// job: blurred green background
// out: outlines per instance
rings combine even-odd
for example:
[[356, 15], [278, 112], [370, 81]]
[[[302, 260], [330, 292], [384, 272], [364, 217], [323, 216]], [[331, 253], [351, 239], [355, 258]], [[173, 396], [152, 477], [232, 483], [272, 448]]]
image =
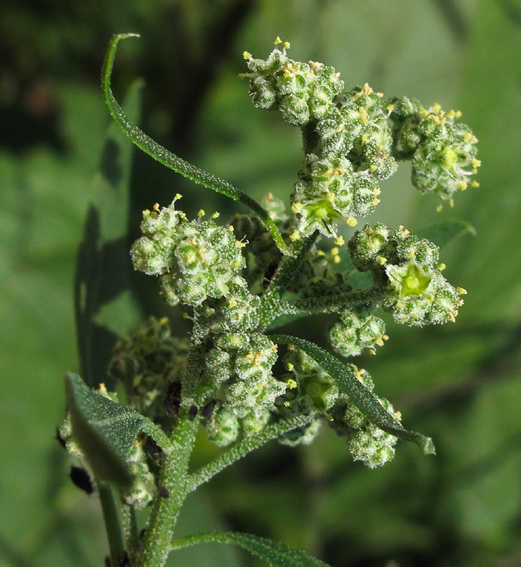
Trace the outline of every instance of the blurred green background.
[[[480, 188], [459, 195], [454, 208], [436, 215], [434, 199], [422, 198], [411, 188], [407, 165], [384, 186], [378, 213], [371, 219], [418, 230], [438, 220], [464, 219], [473, 225], [476, 235], [464, 234], [441, 251], [448, 279], [469, 291], [456, 325], [422, 329], [388, 326], [389, 341], [376, 357], [362, 357], [359, 363], [372, 374], [378, 391], [402, 411], [405, 426], [433, 437], [439, 454], [426, 458], [413, 446], [400, 442], [395, 460], [380, 470], [369, 470], [351, 460], [342, 442], [326, 429], [311, 446], [294, 450], [271, 444], [212, 481], [186, 503], [179, 530], [184, 533], [212, 529], [234, 529], [271, 537], [314, 554], [336, 567], [433, 566], [513, 567], [521, 565], [521, 244], [520, 232], [521, 190], [517, 161], [521, 152], [521, 2], [517, 0], [163, 0], [20, 1], [3, 4], [0, 27], [0, 567], [101, 566], [107, 549], [97, 499], [74, 489], [67, 476], [71, 462], [54, 438], [64, 413], [63, 372], [78, 369], [72, 299], [75, 257], [109, 118], [99, 88], [99, 74], [108, 40], [113, 33], [139, 32], [143, 38], [121, 45], [113, 85], [120, 99], [135, 76], [145, 78], [143, 128], [165, 145], [258, 198], [270, 191], [287, 199], [301, 162], [299, 134], [275, 115], [254, 109], [248, 99], [246, 84], [235, 77], [244, 70], [243, 50], [265, 58], [278, 34], [292, 44], [290, 55], [299, 60], [320, 60], [341, 70], [347, 88], [366, 82], [387, 95], [406, 95], [459, 110], [480, 140]], [[167, 205], [176, 192], [184, 193], [183, 209], [192, 214], [196, 209], [236, 211], [226, 200], [181, 180], [145, 156], [134, 155], [131, 225], [137, 231], [140, 210], [157, 202]], [[175, 553], [171, 564], [236, 567], [259, 564], [235, 550], [213, 544]], [[165, 313], [153, 287], [143, 311], [160, 315]], [[311, 324], [322, 333], [327, 322], [317, 317]], [[199, 460], [212, 452], [203, 439]]]

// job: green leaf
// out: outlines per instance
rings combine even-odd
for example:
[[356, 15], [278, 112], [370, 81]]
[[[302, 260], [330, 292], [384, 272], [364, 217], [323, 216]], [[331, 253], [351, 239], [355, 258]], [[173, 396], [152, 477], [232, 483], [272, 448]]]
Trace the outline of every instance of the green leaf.
[[429, 240], [437, 245], [441, 248], [443, 247], [461, 235], [467, 233], [476, 234], [476, 232], [472, 225], [467, 222], [460, 220], [454, 221], [447, 221], [434, 224], [423, 229], [418, 232], [418, 236]]
[[[75, 283], [75, 304], [78, 345], [80, 353], [81, 373], [87, 384], [95, 388], [104, 382], [111, 390], [112, 382], [106, 371], [118, 334], [113, 331], [114, 327], [99, 317], [102, 308], [108, 304], [112, 305], [111, 316], [120, 320], [118, 332], [129, 332], [136, 326], [139, 316], [133, 302], [117, 301], [122, 297], [128, 297], [128, 281], [131, 265], [128, 252], [127, 231], [130, 175], [132, 164], [132, 147], [127, 144], [116, 125], [112, 123], [108, 131], [97, 174], [94, 180], [92, 202], [88, 211], [83, 239], [79, 249]], [[125, 106], [130, 116], [139, 120], [141, 83], [135, 83], [126, 97]], [[121, 320], [126, 322], [125, 328], [121, 328]]]
[[233, 544], [241, 547], [266, 562], [272, 567], [328, 567], [327, 564], [315, 558], [300, 550], [296, 550], [278, 542], [249, 534], [245, 534], [229, 532], [224, 533], [210, 532], [187, 537], [172, 542], [172, 549], [177, 549], [201, 543], [213, 543], [211, 542]]
[[294, 345], [305, 352], [336, 380], [338, 384], [350, 398], [355, 406], [367, 416], [372, 422], [383, 430], [403, 440], [411, 441], [420, 447], [425, 454], [435, 454], [435, 449], [432, 439], [415, 432], [408, 431], [384, 409], [377, 397], [365, 386], [359, 381], [349, 367], [323, 349], [313, 343], [300, 338], [283, 335], [269, 335], [270, 340], [280, 344]]
[[119, 404], [91, 390], [77, 374], [68, 373], [65, 378], [65, 385], [67, 406], [70, 412], [74, 437], [83, 451], [97, 478], [105, 481], [114, 483], [123, 488], [128, 487], [132, 480], [126, 461], [137, 434], [141, 429], [146, 419], [135, 411]]
[[142, 151], [166, 167], [194, 182], [241, 203], [247, 206], [258, 215], [270, 232], [278, 248], [285, 254], [290, 254], [290, 250], [284, 241], [276, 225], [267, 212], [260, 204], [249, 196], [226, 181], [197, 167], [174, 154], [156, 142], [135, 125], [131, 119], [127, 116], [113, 95], [111, 88], [111, 75], [113, 67], [118, 43], [122, 40], [130, 38], [140, 38], [138, 34], [115, 34], [110, 41], [102, 72], [102, 84], [107, 105], [114, 120], [129, 139]]

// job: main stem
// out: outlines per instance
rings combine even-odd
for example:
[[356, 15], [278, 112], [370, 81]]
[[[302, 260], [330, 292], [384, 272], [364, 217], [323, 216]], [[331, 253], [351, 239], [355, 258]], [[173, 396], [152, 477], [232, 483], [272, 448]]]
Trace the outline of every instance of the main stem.
[[162, 567], [166, 561], [170, 548], [175, 524], [188, 490], [187, 483], [187, 473], [189, 460], [194, 444], [198, 421], [190, 421], [186, 411], [182, 411], [172, 436], [170, 447], [163, 451], [163, 460], [160, 481], [161, 486], [168, 491], [168, 498], [156, 497], [147, 525], [141, 549], [132, 563], [133, 567]]

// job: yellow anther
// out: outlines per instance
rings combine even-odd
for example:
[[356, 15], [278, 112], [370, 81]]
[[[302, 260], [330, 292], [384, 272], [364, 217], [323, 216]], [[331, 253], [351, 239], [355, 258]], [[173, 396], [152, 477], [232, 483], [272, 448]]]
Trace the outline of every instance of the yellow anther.
[[441, 105], [439, 103], [435, 103], [432, 107], [432, 111], [436, 113], [438, 113], [441, 109]]
[[168, 323], [168, 318], [166, 317], [162, 317], [159, 321], [159, 323], [163, 325], [167, 323]]
[[292, 241], [296, 241], [300, 239], [301, 237], [300, 232], [299, 234], [298, 230], [294, 230], [290, 235], [289, 237]]
[[443, 263], [439, 263], [437, 267], [440, 271], [444, 271], [442, 270], [446, 269], [446, 265]]
[[291, 205], [291, 209], [294, 214], [296, 214], [299, 212], [303, 209], [303, 205], [300, 203], [294, 203]]
[[468, 185], [466, 182], [459, 182], [457, 186], [460, 191], [463, 191], [467, 189]]
[[107, 390], [105, 384], [103, 383], [101, 383], [98, 390], [101, 395], [103, 395], [107, 394]]
[[270, 191], [266, 197], [267, 200], [273, 200], [273, 198], [274, 198], [272, 193]]
[[153, 207], [153, 210], [157, 212], [161, 211], [160, 210], [160, 205], [157, 203], [155, 203]]
[[[295, 366], [291, 363], [287, 363], [286, 367], [288, 371], [293, 371], [294, 367]], [[289, 385], [289, 382], [288, 383]]]
[[471, 187], [475, 188], [479, 187], [479, 183], [476, 181], [472, 181], [471, 183]]
[[284, 406], [286, 407], [290, 407], [290, 402], [286, 401], [285, 403], [284, 401]]
[[200, 218], [201, 217], [205, 216], [206, 213], [205, 212], [203, 209], [200, 209], [197, 214]]
[[372, 207], [373, 206], [377, 206], [380, 201], [380, 199], [376, 198], [371, 202]]
[[236, 241], [236, 245], [235, 243], [236, 248], [241, 248], [239, 249], [245, 248], [248, 242], [246, 241], [247, 242], [240, 241]]
[[443, 205], [439, 204], [436, 208], [436, 210], [438, 213], [442, 211], [443, 207]]
[[378, 92], [376, 93], [375, 93], [378, 98], [382, 98], [383, 97], [383, 93], [379, 92]]
[[403, 229], [403, 226], [402, 228], [402, 233], [401, 233], [403, 237], [407, 237], [410, 233], [411, 232], [407, 229]]
[[220, 215], [220, 213], [216, 211], [217, 212], [214, 212], [211, 216], [212, 219], [215, 219], [219, 217]]
[[384, 256], [379, 256], [378, 255], [377, 260], [380, 265], [384, 265], [387, 261], [387, 257], [386, 259]]
[[288, 41], [284, 42], [283, 46], [285, 49], [289, 49], [291, 46], [290, 42], [286, 42]]
[[362, 89], [362, 92], [367, 95], [373, 93], [373, 89], [367, 84], [369, 83], [365, 83]]
[[466, 289], [461, 287], [457, 287], [456, 290], [457, 291], [459, 295], [466, 295], [468, 293]]
[[388, 335], [384, 335], [381, 337], [385, 340], [383, 341], [386, 341], [390, 338], [389, 337]]
[[346, 224], [351, 227], [355, 227], [356, 226], [358, 221], [357, 220], [356, 218], [351, 216], [346, 219]]
[[234, 227], [231, 225], [229, 225], [227, 229], [230, 232], [234, 232]]
[[377, 196], [381, 194], [381, 189], [377, 187], [378, 188], [375, 188], [372, 192], [373, 195]]
[[317, 255], [320, 256], [325, 256], [325, 252], [322, 250], [318, 250]]
[[341, 262], [341, 259], [339, 255], [335, 255], [333, 259], [333, 263], [337, 264]]
[[274, 42], [275, 45], [278, 45], [282, 43], [281, 37], [277, 36]]
[[231, 308], [235, 308], [237, 305], [238, 304], [236, 300], [234, 299], [230, 299], [228, 302], [228, 306]]
[[345, 243], [345, 241], [343, 237], [341, 235], [334, 240], [334, 243], [338, 246], [343, 246]]
[[389, 112], [392, 112], [394, 109], [394, 105], [390, 104], [386, 107]]
[[244, 51], [242, 55], [245, 60], [246, 60], [252, 57], [252, 54], [250, 52], [246, 51]]
[[457, 312], [458, 311], [454, 310], [449, 313], [449, 318], [451, 322], [455, 322], [457, 314]]
[[287, 383], [289, 388], [292, 389], [293, 389], [297, 388], [298, 384], [297, 383], [294, 379], [289, 379]]
[[396, 419], [401, 420], [402, 416], [402, 413], [400, 411], [396, 411], [394, 414], [396, 418]]
[[375, 342], [379, 347], [383, 346], [384, 342], [383, 338], [381, 337], [377, 337], [376, 341]]
[[472, 167], [475, 169], [479, 168], [481, 165], [481, 160], [475, 159], [474, 159], [472, 163]]
[[376, 171], [377, 167], [377, 166], [373, 164], [373, 165], [370, 166], [370, 171], [372, 172]]
[[449, 206], [452, 208], [454, 205], [454, 201], [452, 198], [449, 202]]
[[471, 133], [466, 133], [463, 138], [463, 140], [465, 143], [470, 142], [473, 136]]
[[174, 198], [174, 201], [180, 200], [182, 197], [182, 195], [178, 193], [177, 193]]
[[338, 255], [339, 251], [340, 250], [336, 247], [335, 247], [331, 249], [330, 252], [333, 256]]

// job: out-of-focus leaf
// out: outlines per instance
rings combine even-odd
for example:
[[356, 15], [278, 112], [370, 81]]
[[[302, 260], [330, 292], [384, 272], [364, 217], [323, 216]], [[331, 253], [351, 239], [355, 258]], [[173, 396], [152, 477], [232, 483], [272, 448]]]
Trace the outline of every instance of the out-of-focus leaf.
[[417, 234], [420, 238], [424, 238], [430, 240], [441, 248], [457, 238], [457, 237], [468, 232], [475, 235], [475, 231], [471, 225], [464, 221], [460, 220], [458, 221], [446, 221], [431, 225], [417, 232]]
[[67, 373], [65, 380], [65, 385], [67, 405], [70, 412], [73, 429], [73, 435], [84, 452], [97, 478], [110, 482], [122, 487], [128, 486], [132, 480], [126, 461], [128, 454], [137, 434], [146, 419], [130, 408], [121, 405], [91, 390], [77, 374]]
[[234, 533], [228, 532], [224, 533], [210, 532], [211, 533], [200, 534], [174, 541], [172, 544], [173, 549], [180, 548], [201, 543], [212, 543], [212, 542], [233, 544], [241, 547], [266, 562], [272, 567], [328, 567], [326, 564], [302, 551], [291, 548], [278, 542], [256, 536], [250, 534]]
[[403, 440], [411, 441], [420, 447], [425, 454], [435, 454], [435, 449], [432, 439], [415, 432], [408, 431], [395, 419], [387, 412], [378, 399], [368, 388], [361, 383], [349, 367], [323, 349], [308, 341], [296, 337], [281, 335], [270, 335], [269, 337], [273, 342], [289, 345], [294, 345], [305, 352], [336, 380], [338, 384], [350, 398], [356, 407], [376, 425], [385, 431]]
[[[132, 302], [119, 300], [128, 296], [128, 275], [130, 267], [127, 238], [127, 226], [132, 149], [115, 124], [111, 124], [106, 139], [98, 172], [94, 181], [93, 201], [88, 212], [83, 240], [79, 251], [75, 287], [75, 300], [77, 331], [82, 376], [88, 385], [95, 387], [104, 382], [111, 388], [112, 382], [106, 370], [117, 335], [114, 331], [128, 332], [135, 326], [138, 319], [137, 309]], [[135, 120], [139, 120], [140, 94], [140, 83], [136, 83], [128, 93], [125, 104], [128, 114]], [[102, 307], [111, 304], [110, 315], [119, 321], [115, 327], [100, 315]]]

